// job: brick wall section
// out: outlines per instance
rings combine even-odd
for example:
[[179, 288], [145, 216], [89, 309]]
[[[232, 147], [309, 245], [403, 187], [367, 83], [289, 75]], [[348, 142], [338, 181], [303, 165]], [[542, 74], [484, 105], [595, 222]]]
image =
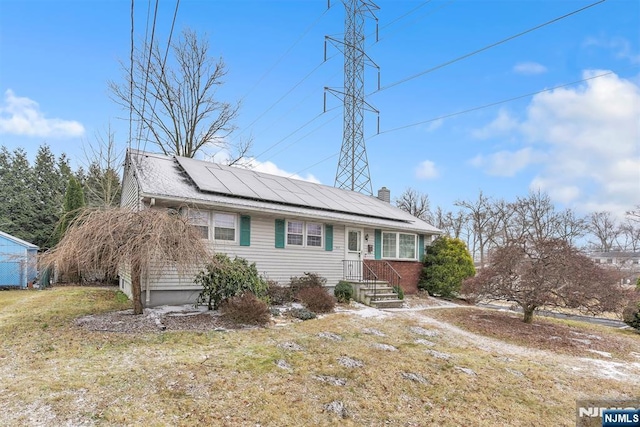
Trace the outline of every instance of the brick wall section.
[[[418, 286], [423, 266], [422, 262], [414, 261], [396, 261], [386, 260], [400, 275], [402, 279], [401, 282], [401, 286], [405, 294], [415, 294], [418, 290]], [[369, 260], [365, 260], [366, 264], [380, 263], [385, 261]]]

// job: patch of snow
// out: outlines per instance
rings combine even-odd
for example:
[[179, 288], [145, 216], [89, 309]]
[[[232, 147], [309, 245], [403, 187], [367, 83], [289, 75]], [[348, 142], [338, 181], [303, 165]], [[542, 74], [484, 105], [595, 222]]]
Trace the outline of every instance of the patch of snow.
[[319, 381], [337, 386], [345, 386], [347, 380], [343, 378], [339, 378], [331, 376], [319, 375], [315, 375], [317, 376], [313, 376], [313, 378]]
[[364, 306], [365, 308], [349, 312], [364, 318], [385, 318], [389, 316], [389, 314], [381, 310], [371, 307]]
[[435, 346], [435, 343], [431, 341], [423, 339], [417, 339], [414, 341], [416, 344], [420, 344], [425, 345], [430, 347]]
[[395, 347], [390, 345], [379, 343], [376, 343], [372, 344], [372, 347], [375, 348], [385, 351], [397, 351], [399, 350]]
[[341, 336], [330, 332], [321, 332], [317, 334], [319, 336], [317, 337], [328, 339], [334, 341], [342, 341], [343, 339]]
[[588, 349], [587, 351], [603, 356], [603, 357], [612, 358], [612, 357], [611, 353], [602, 351], [600, 351], [592, 349]]
[[401, 376], [405, 379], [416, 382], [424, 384], [428, 383], [428, 382], [422, 375], [415, 373], [401, 373]]
[[355, 368], [362, 367], [365, 365], [362, 361], [354, 359], [345, 356], [341, 356], [343, 357], [338, 358], [338, 362], [341, 366], [349, 368]]
[[571, 341], [575, 341], [586, 345], [589, 345], [593, 342], [590, 340], [586, 339], [570, 338]]
[[373, 335], [382, 337], [386, 336], [384, 333], [374, 328], [366, 328], [362, 330], [362, 332], [369, 335]]
[[336, 414], [342, 418], [348, 418], [349, 414], [343, 402], [339, 401], [333, 401], [324, 405], [324, 411], [329, 412], [335, 413]]
[[455, 369], [464, 373], [471, 376], [475, 376], [477, 375], [476, 372], [469, 368], [457, 366], [454, 366]]
[[426, 353], [438, 359], [447, 360], [451, 359], [452, 355], [447, 353], [440, 352], [435, 350], [432, 350], [428, 349], [430, 350], [425, 350]]
[[293, 351], [304, 351], [304, 348], [298, 344], [294, 342], [286, 342], [278, 344], [278, 347], [284, 350]]
[[520, 377], [524, 377], [524, 374], [521, 372], [520, 371], [508, 368], [505, 368], [505, 370], [515, 376]]
[[421, 327], [410, 327], [409, 330], [414, 333], [420, 335], [430, 337], [435, 337], [439, 335], [440, 334], [436, 331], [432, 330], [428, 330]]
[[282, 359], [280, 359], [275, 362], [276, 366], [284, 370], [291, 371], [292, 369], [292, 368], [289, 363]]

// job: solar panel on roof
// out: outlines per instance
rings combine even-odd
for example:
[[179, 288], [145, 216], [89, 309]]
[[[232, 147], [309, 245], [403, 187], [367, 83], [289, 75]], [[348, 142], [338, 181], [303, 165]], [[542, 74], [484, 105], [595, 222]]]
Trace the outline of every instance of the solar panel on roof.
[[385, 218], [409, 220], [407, 215], [392, 206], [373, 197], [350, 191], [298, 180], [263, 173], [180, 157], [175, 157], [179, 164], [201, 191], [230, 195], [241, 197], [330, 210], [340, 212]]

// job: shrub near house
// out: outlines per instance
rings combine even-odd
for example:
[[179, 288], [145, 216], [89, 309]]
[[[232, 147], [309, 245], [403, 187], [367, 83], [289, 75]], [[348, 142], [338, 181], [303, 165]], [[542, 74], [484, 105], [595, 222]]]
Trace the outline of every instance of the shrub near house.
[[467, 278], [474, 276], [475, 270], [471, 256], [468, 251], [464, 242], [458, 239], [443, 236], [435, 241], [432, 245], [427, 247], [424, 259], [424, 265], [419, 288], [427, 291], [430, 295], [451, 298], [457, 296], [463, 281]]

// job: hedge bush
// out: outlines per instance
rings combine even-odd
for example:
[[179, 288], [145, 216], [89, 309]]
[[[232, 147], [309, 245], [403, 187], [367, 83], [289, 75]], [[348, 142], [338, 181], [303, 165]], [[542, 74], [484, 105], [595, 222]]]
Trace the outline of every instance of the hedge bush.
[[224, 301], [221, 305], [221, 312], [224, 318], [238, 324], [255, 325], [264, 325], [270, 322], [271, 314], [268, 305], [263, 301], [259, 299], [251, 292], [246, 292], [239, 296], [232, 297]]
[[292, 317], [302, 320], [308, 320], [316, 318], [316, 314], [313, 312], [305, 308], [296, 308], [289, 310], [288, 314]]
[[348, 303], [353, 297], [353, 289], [352, 285], [348, 282], [344, 281], [340, 281], [334, 289], [334, 295], [339, 303]]
[[301, 290], [305, 288], [313, 287], [317, 287], [322, 288], [326, 283], [326, 279], [316, 273], [305, 272], [303, 276], [290, 278], [290, 285], [293, 295], [295, 295]]
[[640, 301], [630, 301], [623, 311], [623, 321], [631, 327], [640, 331]]
[[335, 298], [328, 293], [323, 287], [307, 287], [299, 291], [296, 295], [297, 299], [299, 299], [305, 307], [311, 311], [318, 313], [327, 313], [333, 311], [336, 303]]
[[196, 301], [196, 305], [207, 304], [209, 310], [218, 309], [223, 301], [229, 298], [240, 295], [246, 292], [250, 292], [259, 298], [266, 297], [267, 293], [267, 284], [260, 276], [254, 263], [250, 264], [245, 259], [236, 257], [232, 260], [225, 254], [217, 253], [206, 267], [196, 275], [194, 282], [204, 287]]
[[294, 296], [291, 286], [280, 286], [277, 282], [273, 281], [267, 281], [267, 294], [269, 298], [269, 303], [272, 305], [283, 305], [293, 302]]

